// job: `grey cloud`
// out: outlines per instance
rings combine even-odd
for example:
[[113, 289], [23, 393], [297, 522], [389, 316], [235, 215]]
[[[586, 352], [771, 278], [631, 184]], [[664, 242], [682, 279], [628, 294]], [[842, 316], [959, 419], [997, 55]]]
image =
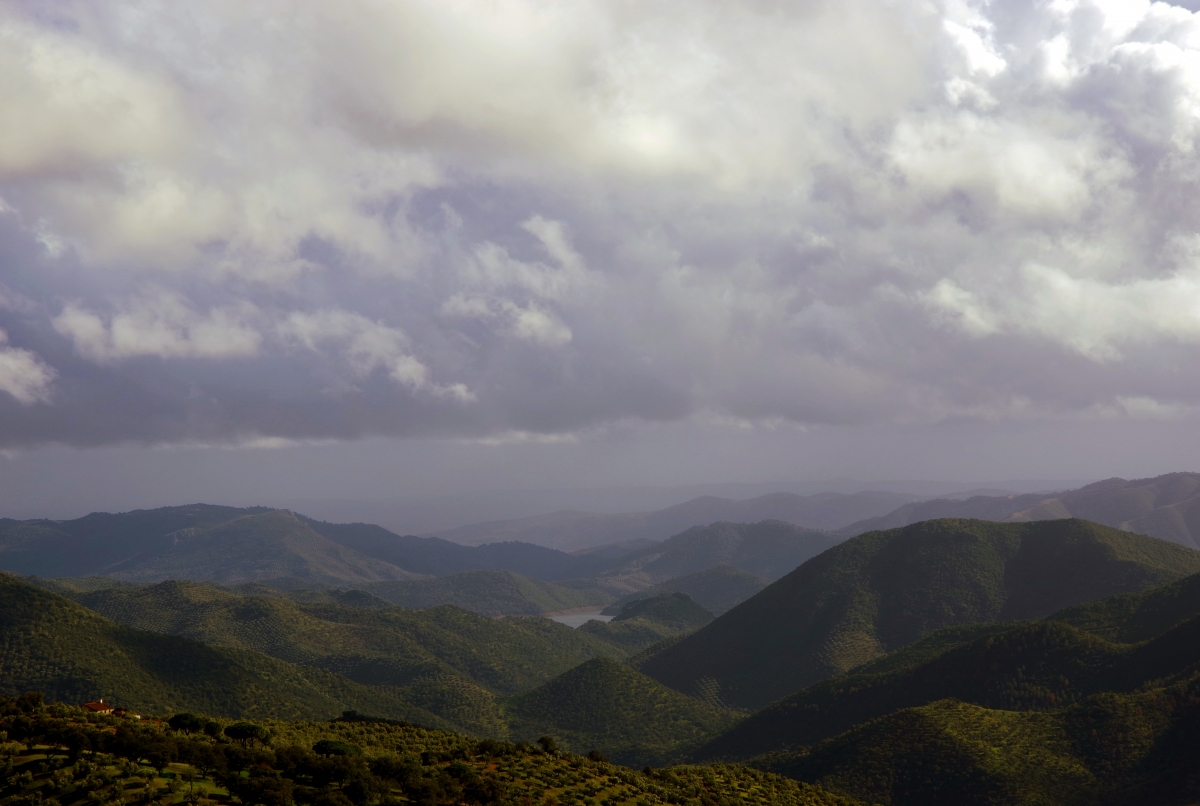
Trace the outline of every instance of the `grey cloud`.
[[21, 116], [23, 127], [0, 127], [0, 296], [24, 302], [0, 308], [0, 444], [354, 439], [375, 434], [496, 439], [511, 434], [564, 435], [636, 420], [818, 425], [1180, 417], [1200, 406], [1200, 385], [1183, 372], [1200, 341], [1200, 162], [1200, 20], [1179, 6], [1088, 2], [704, 4], [585, 3], [550, 7], [508, 0], [483, 13], [452, 3], [316, 5], [279, 0], [250, 7], [230, 0], [179, 10], [115, 3], [8, 4], [1, 11], [0, 116]]

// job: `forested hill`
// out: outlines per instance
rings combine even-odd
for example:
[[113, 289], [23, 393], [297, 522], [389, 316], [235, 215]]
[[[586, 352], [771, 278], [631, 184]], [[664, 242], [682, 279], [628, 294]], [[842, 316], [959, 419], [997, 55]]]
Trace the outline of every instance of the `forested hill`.
[[449, 606], [414, 611], [394, 606], [367, 609], [324, 602], [298, 602], [278, 597], [244, 596], [199, 583], [170, 581], [151, 586], [124, 586], [73, 595], [98, 613], [130, 627], [175, 635], [218, 647], [253, 651], [284, 661], [334, 673], [427, 710], [458, 727], [481, 735], [504, 736], [507, 730], [497, 699], [530, 689], [583, 662], [604, 655], [623, 658], [627, 651], [592, 635], [543, 619], [508, 619], [499, 621]]
[[917, 640], [943, 627], [961, 624], [1042, 617], [1069, 606], [1119, 593], [1140, 591], [1200, 571], [1200, 553], [1171, 543], [1075, 519], [1007, 525], [982, 521], [942, 520], [858, 536], [818, 556], [704, 628], [649, 658], [640, 669], [671, 688], [731, 706], [754, 709]]
[[294, 664], [246, 649], [209, 646], [189, 639], [140, 630], [115, 623], [67, 599], [0, 573], [0, 695], [13, 695], [35, 689], [56, 700], [77, 703], [101, 698], [138, 711], [160, 714], [190, 709], [214, 716], [240, 717], [329, 718], [348, 708], [400, 718], [435, 727], [451, 727], [451, 723], [409, 703], [389, 690], [360, 685], [330, 671]]

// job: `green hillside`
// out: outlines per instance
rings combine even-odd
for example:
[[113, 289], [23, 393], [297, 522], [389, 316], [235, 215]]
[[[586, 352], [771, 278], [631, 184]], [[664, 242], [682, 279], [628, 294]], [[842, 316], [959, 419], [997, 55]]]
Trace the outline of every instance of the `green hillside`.
[[606, 659], [595, 659], [570, 670], [532, 691], [503, 702], [513, 738], [530, 740], [546, 734], [555, 736], [576, 752], [598, 749], [620, 762], [638, 766], [649, 763], [659, 764], [678, 756], [686, 747], [731, 724], [737, 715], [707, 705], [666, 688], [625, 665]]
[[70, 598], [86, 593], [118, 587], [134, 587], [135, 583], [124, 582], [107, 577], [89, 577], [46, 579], [34, 576], [24, 576], [20, 579], [27, 583]]
[[1110, 640], [1128, 643], [1149, 639], [1184, 620], [1200, 614], [1200, 575], [1193, 575], [1171, 584], [1139, 592], [1120, 595], [1068, 608], [1052, 615], [1048, 618], [1067, 623]]
[[[248, 747], [224, 737], [171, 731], [165, 725], [95, 716], [62, 705], [40, 706], [34, 698], [0, 699], [0, 730], [21, 743], [0, 744], [0, 765], [8, 773], [0, 788], [0, 804], [19, 806], [59, 803], [66, 805], [135, 802], [222, 804], [395, 804], [593, 804], [620, 806], [743, 804], [750, 806], [857, 806], [860, 802], [773, 774], [741, 766], [681, 767], [638, 772], [599, 759], [543, 750], [540, 746], [475, 740], [456, 734], [376, 721], [293, 722], [265, 721], [258, 726], [268, 731], [266, 742]], [[83, 758], [78, 750], [88, 746], [94, 750]]]
[[1199, 616], [1150, 641], [1136, 645], [1114, 644], [1067, 625], [1049, 621], [1025, 624], [963, 644], [915, 666], [882, 673], [856, 673], [822, 682], [762, 709], [716, 739], [696, 755], [701, 758], [743, 758], [788, 747], [812, 744], [901, 708], [918, 706], [949, 698], [991, 708], [1017, 711], [1054, 710], [1101, 692], [1131, 692], [1145, 684], [1192, 673], [1200, 663], [1200, 620]]
[[[282, 580], [269, 580], [270, 584], [262, 583], [249, 583], [233, 586], [221, 586], [214, 583], [208, 583], [234, 594], [246, 596], [264, 596], [272, 598], [281, 598], [305, 604], [318, 604], [341, 605], [363, 609], [386, 609], [396, 606], [392, 603], [366, 591], [354, 589], [321, 588], [317, 589], [307, 588], [277, 587]], [[59, 583], [64, 580], [54, 580]]]
[[643, 600], [635, 600], [626, 605], [617, 616], [607, 623], [597, 620], [586, 622], [578, 630], [614, 645], [629, 654], [633, 655], [671, 638], [690, 632], [711, 622], [714, 617], [682, 593], [671, 593]]
[[187, 639], [137, 630], [114, 623], [69, 600], [0, 573], [0, 695], [12, 695], [36, 689], [53, 698], [73, 703], [101, 698], [137, 711], [161, 713], [192, 709], [219, 716], [252, 717], [327, 718], [351, 708], [435, 726], [451, 726], [448, 722], [408, 703], [391, 691], [366, 687], [326, 671], [294, 665], [250, 651], [211, 647]]
[[1200, 571], [1200, 551], [1078, 520], [1006, 524], [980, 521], [940, 520], [854, 537], [808, 562], [704, 628], [642, 662], [640, 669], [671, 688], [729, 706], [756, 708], [914, 642], [945, 626], [1042, 617], [1064, 608], [1119, 593], [1136, 592]]
[[592, 620], [579, 627], [579, 631], [610, 644], [631, 657], [627, 661], [631, 663], [633, 657], [669, 639], [683, 636], [692, 630], [681, 630], [666, 624], [642, 618], [638, 618], [620, 622], [614, 621], [605, 623], [598, 620]]
[[530, 579], [508, 571], [492, 570], [477, 570], [428, 579], [369, 583], [359, 587], [394, 604], [409, 608], [428, 608], [443, 605], [452, 605], [484, 615], [534, 615], [601, 605], [612, 601], [612, 596], [599, 590], [579, 590], [548, 582]]
[[1051, 714], [995, 710], [950, 700], [895, 712], [809, 749], [759, 758], [755, 765], [871, 802], [891, 806], [1038, 804], [1108, 806], [1131, 804], [1188, 804], [1200, 801], [1200, 775], [1194, 762], [1200, 753], [1200, 677], [1166, 687], [1127, 694], [1101, 694]]
[[505, 729], [495, 697], [526, 691], [581, 662], [600, 655], [622, 656], [624, 652], [591, 636], [545, 619], [511, 619], [499, 621], [447, 606], [418, 612], [394, 607], [370, 610], [331, 604], [297, 602], [281, 598], [239, 596], [206, 584], [166, 581], [152, 586], [114, 588], [77, 596], [80, 602], [117, 622], [142, 629], [186, 637], [207, 644], [253, 650], [293, 663], [325, 669], [365, 685], [393, 687], [398, 695], [465, 728], [486, 735], [504, 735]]
[[634, 601], [628, 604], [613, 618], [613, 622], [619, 622], [637, 618], [644, 618], [675, 627], [682, 630], [699, 628], [713, 621], [713, 615], [701, 607], [686, 594], [676, 592]]
[[720, 615], [756, 594], [769, 584], [767, 580], [729, 565], [718, 565], [695, 573], [673, 578], [640, 591], [625, 595], [603, 611], [604, 615], [616, 615], [629, 602], [669, 593], [684, 592], [702, 607], [715, 615]]

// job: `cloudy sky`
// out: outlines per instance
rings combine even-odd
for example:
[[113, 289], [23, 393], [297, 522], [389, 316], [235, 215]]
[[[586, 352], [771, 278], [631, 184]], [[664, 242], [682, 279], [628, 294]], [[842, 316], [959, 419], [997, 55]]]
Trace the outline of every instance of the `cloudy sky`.
[[979, 479], [1128, 477], [1196, 467], [1200, 430], [1200, 18], [1182, 6], [1126, 0], [747, 0], [743, 2], [460, 0], [28, 2], [0, 4], [0, 480], [28, 501], [76, 499], [146, 504], [212, 496], [381, 495], [455, 487], [576, 486], [822, 477]]

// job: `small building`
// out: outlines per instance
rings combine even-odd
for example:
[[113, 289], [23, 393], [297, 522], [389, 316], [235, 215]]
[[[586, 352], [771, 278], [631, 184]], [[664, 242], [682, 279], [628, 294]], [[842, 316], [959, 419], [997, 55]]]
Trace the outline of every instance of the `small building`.
[[127, 710], [127, 709], [118, 708], [113, 711], [112, 714], [117, 717], [139, 720], [141, 719], [141, 715]]
[[115, 707], [104, 702], [103, 697], [97, 701], [84, 703], [82, 706], [85, 710], [95, 713], [108, 715], [114, 713]]

